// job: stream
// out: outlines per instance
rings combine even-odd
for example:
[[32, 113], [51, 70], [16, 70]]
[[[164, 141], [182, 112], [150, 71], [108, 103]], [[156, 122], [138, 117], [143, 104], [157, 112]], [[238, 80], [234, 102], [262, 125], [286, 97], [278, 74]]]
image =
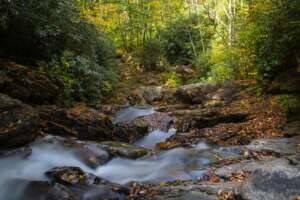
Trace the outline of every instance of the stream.
[[[148, 149], [151, 149], [154, 153], [135, 160], [125, 158], [115, 157], [106, 163], [95, 168], [91, 168], [74, 154], [76, 148], [53, 141], [57, 137], [47, 136], [31, 144], [31, 153], [28, 155], [18, 154], [9, 156], [1, 157], [0, 162], [0, 189], [1, 187], [0, 199], [4, 199], [8, 196], [12, 196], [11, 193], [17, 194], [21, 192], [21, 187], [12, 187], [8, 182], [15, 179], [36, 180], [48, 180], [44, 173], [53, 167], [74, 166], [79, 167], [85, 171], [115, 183], [124, 184], [134, 181], [141, 182], [153, 182], [168, 181], [198, 179], [201, 178], [208, 167], [210, 163], [216, 162], [218, 157], [239, 157], [241, 152], [239, 147], [223, 148], [209, 145], [203, 141], [195, 145], [191, 148], [177, 148], [156, 153], [153, 149], [157, 143], [162, 142], [176, 133], [176, 129], [170, 129], [166, 132], [159, 130], [155, 130], [134, 144]], [[115, 122], [130, 121], [137, 117], [151, 114], [155, 112], [153, 108], [137, 108], [129, 107], [119, 112], [115, 118]], [[107, 152], [101, 148], [94, 147], [90, 147], [99, 154], [107, 157]]]

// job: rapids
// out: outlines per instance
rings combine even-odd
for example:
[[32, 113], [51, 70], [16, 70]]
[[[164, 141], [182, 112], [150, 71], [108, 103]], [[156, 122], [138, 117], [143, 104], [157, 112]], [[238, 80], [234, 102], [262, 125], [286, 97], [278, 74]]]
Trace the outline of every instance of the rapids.
[[[195, 179], [201, 178], [210, 163], [215, 161], [215, 155], [218, 154], [226, 157], [231, 156], [237, 156], [238, 152], [231, 152], [221, 148], [210, 146], [204, 142], [199, 143], [190, 148], [178, 148], [153, 154], [134, 160], [123, 158], [115, 157], [105, 164], [92, 169], [74, 154], [75, 147], [71, 147], [55, 141], [57, 137], [51, 136], [47, 136], [33, 143], [30, 146], [32, 152], [27, 156], [17, 154], [15, 155], [0, 157], [0, 188], [2, 188], [0, 195], [0, 199], [4, 199], [4, 197], [11, 193], [13, 188], [15, 194], [18, 194], [18, 189], [6, 184], [12, 180], [20, 179], [24, 180], [47, 180], [44, 173], [54, 167], [71, 166], [79, 167], [85, 171], [91, 173], [115, 183], [125, 184], [132, 181], [147, 182], [170, 181], [178, 180]], [[146, 148], [153, 149], [156, 143], [165, 141], [169, 137], [176, 133], [176, 129], [170, 129], [167, 133], [157, 129], [144, 138], [136, 142], [135, 144]], [[119, 112], [115, 120], [116, 122], [132, 120], [136, 117], [151, 114], [155, 112], [153, 108], [139, 109], [130, 107]], [[103, 149], [92, 146], [95, 151], [102, 152], [104, 156], [106, 153]]]

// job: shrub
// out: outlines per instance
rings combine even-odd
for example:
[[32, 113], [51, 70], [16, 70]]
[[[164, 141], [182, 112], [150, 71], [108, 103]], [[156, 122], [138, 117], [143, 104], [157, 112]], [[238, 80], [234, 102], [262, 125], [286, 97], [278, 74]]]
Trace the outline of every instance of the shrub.
[[42, 69], [57, 76], [61, 76], [65, 82], [66, 86], [65, 94], [62, 96], [69, 100], [78, 100], [90, 102], [98, 100], [102, 94], [111, 90], [116, 81], [116, 77], [112, 70], [115, 56], [115, 50], [112, 42], [105, 34], [98, 31], [97, 27], [87, 21], [82, 14], [77, 0], [47, 0], [43, 1], [37, 0], [27, 0], [25, 4], [23, 0], [2, 0], [0, 8], [1, 15], [0, 20], [0, 57], [17, 59], [21, 63], [33, 66], [37, 63], [41, 63]]
[[62, 101], [69, 103], [73, 101], [82, 101], [90, 103], [98, 102], [104, 94], [106, 94], [112, 90], [116, 82], [115, 74], [110, 70], [100, 65], [94, 60], [78, 55], [73, 54], [75, 53], [68, 51], [64, 51], [61, 57], [52, 59], [49, 63], [44, 62], [40, 63], [41, 70], [48, 72], [49, 74], [57, 76], [62, 78], [65, 84], [65, 89], [62, 95]]
[[181, 80], [176, 73], [177, 72], [171, 72], [167, 74], [167, 80], [165, 84], [165, 86], [172, 88], [174, 88], [182, 84], [182, 81]]

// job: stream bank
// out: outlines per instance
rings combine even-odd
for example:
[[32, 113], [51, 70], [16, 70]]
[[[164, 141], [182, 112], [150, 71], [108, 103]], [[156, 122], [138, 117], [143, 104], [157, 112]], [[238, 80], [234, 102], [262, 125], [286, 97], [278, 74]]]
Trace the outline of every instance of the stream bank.
[[[300, 121], [298, 113], [291, 118], [287, 118], [276, 95], [256, 96], [253, 83], [242, 81], [218, 84], [192, 84], [173, 89], [162, 86], [143, 86], [131, 91], [127, 99], [131, 106], [109, 105], [102, 105], [92, 108], [82, 104], [78, 104], [71, 108], [62, 108], [47, 100], [29, 104], [31, 98], [36, 97], [34, 90], [26, 91], [30, 82], [17, 81], [19, 86], [27, 95], [16, 96], [1, 89], [0, 99], [1, 119], [0, 185], [3, 189], [0, 198], [4, 200], [33, 199], [53, 199], [86, 200], [103, 198], [108, 199], [241, 199], [249, 200], [296, 199], [300, 194], [300, 160], [299, 155], [300, 131]], [[5, 79], [5, 86], [0, 88], [6, 88], [17, 80]], [[50, 82], [55, 85], [55, 80], [46, 80]]]

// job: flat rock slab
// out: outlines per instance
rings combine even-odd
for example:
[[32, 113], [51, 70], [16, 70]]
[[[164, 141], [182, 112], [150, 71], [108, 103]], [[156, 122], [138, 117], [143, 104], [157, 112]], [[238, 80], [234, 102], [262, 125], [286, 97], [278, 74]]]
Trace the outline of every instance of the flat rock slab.
[[151, 189], [154, 193], [156, 195], [148, 196], [144, 199], [158, 199], [179, 200], [219, 200], [218, 195], [221, 190], [225, 192], [232, 192], [237, 189], [240, 185], [240, 183], [226, 182], [213, 183], [209, 182], [188, 181], [184, 183], [180, 183], [179, 185], [161, 186], [157, 186]]
[[291, 165], [289, 160], [281, 158], [283, 159], [278, 159], [266, 161], [252, 161], [226, 166], [216, 170], [215, 172], [218, 176], [225, 177], [229, 177], [232, 173], [240, 171], [249, 171], [252, 173], [249, 177], [241, 186], [236, 189], [235, 193], [241, 195], [242, 199], [249, 200], [274, 200], [293, 199], [300, 195], [300, 165]]
[[285, 199], [288, 200], [292, 200], [296, 199], [296, 197], [300, 196], [300, 168], [287, 167], [285, 170], [271, 171], [273, 172], [262, 170], [258, 170], [253, 173], [248, 180], [244, 182], [240, 189], [240, 193], [243, 199], [248, 200], [281, 200]]
[[292, 168], [287, 159], [276, 159], [274, 160], [252, 161], [234, 164], [226, 166], [220, 168], [215, 171], [215, 174], [221, 177], [230, 177], [232, 173], [240, 171], [246, 171], [253, 172], [259, 170], [263, 170], [271, 172], [279, 171], [292, 170], [291, 173], [293, 174], [297, 173], [296, 168]]
[[299, 153], [298, 149], [298, 145], [300, 142], [300, 138], [298, 135], [297, 137], [289, 138], [279, 138], [265, 139], [255, 140], [249, 145], [246, 147], [250, 150], [259, 151], [264, 151], [273, 152], [277, 153], [281, 155], [292, 155], [297, 154]]

